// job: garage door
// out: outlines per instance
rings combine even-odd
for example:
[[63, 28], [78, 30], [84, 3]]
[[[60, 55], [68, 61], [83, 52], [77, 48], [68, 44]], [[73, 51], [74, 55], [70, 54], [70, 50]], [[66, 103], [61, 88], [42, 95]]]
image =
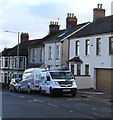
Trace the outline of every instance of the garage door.
[[113, 92], [113, 69], [96, 69], [96, 88], [100, 90], [112, 90]]

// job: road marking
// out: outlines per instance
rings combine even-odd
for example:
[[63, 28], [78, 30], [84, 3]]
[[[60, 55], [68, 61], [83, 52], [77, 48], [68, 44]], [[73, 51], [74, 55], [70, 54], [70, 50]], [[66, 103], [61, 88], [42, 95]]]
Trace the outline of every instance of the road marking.
[[43, 103], [43, 101], [39, 100], [37, 100], [38, 102]]
[[36, 102], [39, 100], [35, 99], [33, 100]]
[[26, 101], [29, 103], [34, 102], [31, 100]]
[[53, 105], [53, 107], [57, 108], [58, 106], [57, 105]]
[[59, 106], [55, 105], [54, 105], [50, 103], [46, 103], [49, 105], [56, 108]]
[[71, 100], [73, 99], [69, 99], [67, 100]]
[[71, 113], [74, 111], [70, 110]]
[[20, 96], [20, 98], [24, 99], [25, 97], [24, 96]]
[[53, 105], [50, 103], [46, 103], [51, 106]]

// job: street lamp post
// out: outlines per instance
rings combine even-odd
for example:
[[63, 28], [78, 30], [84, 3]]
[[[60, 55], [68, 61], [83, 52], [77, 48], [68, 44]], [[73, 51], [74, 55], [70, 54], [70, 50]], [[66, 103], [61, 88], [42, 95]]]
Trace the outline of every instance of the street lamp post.
[[19, 69], [19, 44], [20, 32], [8, 31], [4, 31], [6, 32], [13, 33], [17, 33], [18, 35], [17, 39], [18, 38], [17, 53], [17, 78], [19, 78], [19, 73], [18, 75]]

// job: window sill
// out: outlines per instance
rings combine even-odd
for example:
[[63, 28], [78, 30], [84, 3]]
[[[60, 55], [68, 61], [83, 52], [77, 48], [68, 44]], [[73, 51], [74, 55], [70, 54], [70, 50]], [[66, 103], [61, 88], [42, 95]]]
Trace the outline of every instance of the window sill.
[[98, 56], [102, 56], [100, 55], [95, 55]]
[[61, 60], [58, 58], [54, 59], [57, 60]]
[[52, 58], [47, 59], [50, 60], [52, 60]]
[[84, 56], [89, 57], [91, 55], [86, 55]]

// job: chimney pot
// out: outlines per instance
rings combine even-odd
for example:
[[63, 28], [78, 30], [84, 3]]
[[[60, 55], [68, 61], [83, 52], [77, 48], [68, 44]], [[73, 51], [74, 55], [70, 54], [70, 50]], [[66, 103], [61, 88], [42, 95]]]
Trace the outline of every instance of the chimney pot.
[[100, 4], [97, 4], [97, 8], [100, 8]]
[[74, 13], [73, 12], [72, 17], [74, 17]]
[[56, 25], [58, 25], [56, 21], [55, 24]]
[[69, 13], [67, 13], [67, 17], [69, 17]]
[[100, 9], [102, 9], [102, 4], [100, 4]]

